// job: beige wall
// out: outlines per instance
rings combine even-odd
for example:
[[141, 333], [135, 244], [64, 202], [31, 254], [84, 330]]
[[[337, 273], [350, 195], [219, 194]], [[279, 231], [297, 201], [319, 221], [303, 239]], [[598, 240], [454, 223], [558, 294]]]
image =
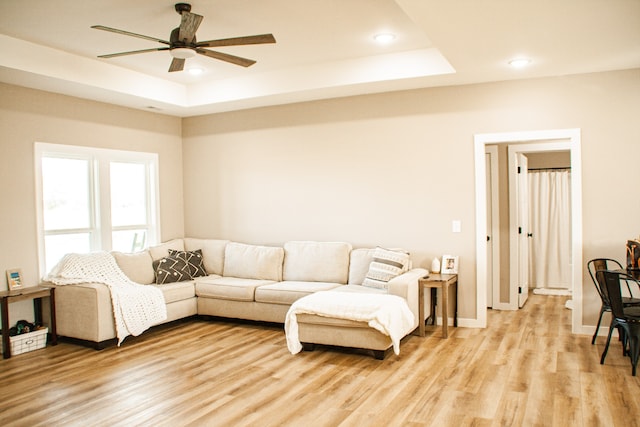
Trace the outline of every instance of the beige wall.
[[[185, 232], [190, 235], [225, 238], [261, 244], [278, 244], [293, 239], [346, 240], [357, 246], [401, 246], [411, 251], [418, 265], [429, 267], [432, 257], [448, 253], [460, 255], [460, 317], [475, 318], [475, 226], [473, 134], [483, 133], [572, 128], [582, 129], [584, 260], [598, 256], [624, 257], [624, 240], [639, 234], [640, 200], [630, 197], [638, 180], [640, 151], [640, 69], [625, 71], [408, 91], [329, 100], [184, 119]], [[599, 303], [590, 283], [584, 276], [584, 323], [594, 325]], [[627, 206], [602, 202], [602, 191], [613, 198], [624, 199]], [[462, 220], [462, 233], [451, 233], [451, 220]]]
[[571, 155], [569, 151], [559, 151], [557, 152], [551, 152], [529, 153], [526, 154], [528, 164], [528, 168], [532, 169], [537, 168], [571, 168]]
[[[7, 290], [5, 270], [12, 268], [22, 268], [26, 285], [37, 284], [39, 278], [35, 202], [34, 143], [42, 142], [150, 152], [159, 153], [161, 218], [162, 238], [166, 239], [183, 235], [182, 158], [181, 119], [108, 105], [0, 83], [0, 156], [2, 163], [0, 170], [0, 191], [2, 207], [0, 211], [0, 234], [2, 238], [0, 245], [0, 290]], [[12, 321], [33, 316], [28, 304], [24, 305], [26, 312], [12, 306]]]
[[[640, 200], [633, 196], [640, 174], [636, 160], [640, 158], [640, 69], [625, 71], [408, 91], [330, 100], [190, 118], [185, 120], [0, 84], [0, 143], [2, 158], [0, 190], [4, 204], [1, 215], [0, 273], [9, 268], [22, 267], [27, 282], [37, 281], [33, 143], [37, 141], [156, 152], [160, 154], [162, 240], [182, 235], [225, 238], [260, 244], [279, 244], [292, 239], [343, 240], [358, 246], [382, 245], [408, 248], [419, 265], [429, 267], [432, 257], [447, 253], [460, 255], [460, 317], [475, 319], [475, 226], [473, 134], [563, 128], [582, 129], [584, 260], [601, 255], [623, 259], [625, 239], [639, 235]], [[584, 324], [594, 325], [600, 304], [588, 278], [584, 276]], [[462, 220], [462, 233], [451, 233], [451, 220]], [[602, 193], [625, 204], [603, 202]], [[0, 289], [7, 289], [3, 279]]]
[[499, 301], [502, 303], [510, 303], [510, 297], [510, 232], [509, 189], [508, 180], [508, 144], [496, 144], [498, 151], [498, 192], [499, 210], [500, 262], [500, 284]]

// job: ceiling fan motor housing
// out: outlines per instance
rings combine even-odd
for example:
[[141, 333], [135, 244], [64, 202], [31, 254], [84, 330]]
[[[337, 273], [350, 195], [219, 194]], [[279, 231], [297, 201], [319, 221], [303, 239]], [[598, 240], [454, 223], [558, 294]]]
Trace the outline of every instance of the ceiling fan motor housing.
[[175, 5], [175, 9], [178, 14], [182, 14], [182, 12], [190, 12], [191, 10], [191, 5], [187, 3], [176, 3]]
[[195, 47], [196, 49], [196, 39], [194, 35], [193, 39], [191, 43], [186, 43], [179, 39], [180, 28], [178, 27], [173, 29], [170, 36], [170, 54], [175, 58], [186, 59], [194, 57], [196, 54]]
[[179, 33], [180, 35], [180, 27], [176, 27], [178, 28], [173, 29], [170, 35], [170, 48], [179, 47], [197, 48], [196, 44], [197, 42], [195, 34], [191, 42], [192, 43], [188, 43], [184, 40], [180, 40]]

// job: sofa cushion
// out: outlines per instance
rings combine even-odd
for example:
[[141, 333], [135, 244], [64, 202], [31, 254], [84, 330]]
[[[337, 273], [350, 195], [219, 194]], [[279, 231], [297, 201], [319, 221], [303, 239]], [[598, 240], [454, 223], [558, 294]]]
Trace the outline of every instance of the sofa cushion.
[[191, 278], [206, 276], [207, 274], [204, 267], [203, 260], [202, 250], [198, 249], [193, 251], [180, 251], [172, 249], [168, 250], [170, 256], [175, 256], [180, 257], [185, 260], [189, 269], [189, 273]]
[[350, 256], [349, 275], [348, 284], [353, 285], [361, 285], [366, 277], [371, 263], [373, 259], [373, 255], [375, 251], [375, 248], [360, 248], [351, 250]]
[[193, 251], [198, 249], [202, 249], [203, 261], [207, 274], [213, 274], [222, 275], [223, 273], [225, 248], [229, 241], [227, 240], [206, 239], [194, 238], [184, 238], [184, 248], [188, 251]]
[[181, 251], [185, 251], [183, 239], [174, 239], [156, 246], [149, 247], [149, 251], [153, 260], [155, 261], [165, 257], [169, 255], [168, 249], [172, 249]]
[[159, 284], [153, 285], [162, 291], [166, 304], [191, 298], [195, 298], [195, 285], [193, 281], [183, 281], [181, 282], [170, 283], [164, 284]]
[[297, 300], [302, 297], [319, 291], [323, 291], [342, 287], [342, 285], [336, 283], [322, 282], [285, 281], [262, 286], [256, 289], [255, 294], [255, 301], [258, 302], [280, 304], [290, 305]]
[[155, 282], [155, 274], [153, 266], [153, 261], [148, 250], [132, 253], [112, 252], [117, 264], [124, 273], [131, 281], [142, 284], [150, 284]]
[[283, 271], [283, 280], [290, 281], [327, 282], [346, 284], [348, 279], [350, 244], [343, 242], [322, 242], [292, 241], [284, 244], [285, 255]]
[[152, 262], [155, 272], [155, 284], [162, 284], [182, 281], [191, 280], [190, 268], [185, 259], [186, 258], [176, 255], [171, 256], [171, 255]]
[[223, 277], [209, 276], [204, 278], [199, 278], [196, 282], [196, 293], [198, 297], [223, 299], [227, 300], [248, 301], [254, 301], [255, 291], [257, 287], [270, 284], [275, 282], [268, 280], [263, 280], [229, 277]]
[[407, 271], [409, 264], [409, 254], [403, 251], [386, 249], [378, 247], [374, 252], [372, 261], [365, 279], [361, 285], [376, 288], [386, 289], [389, 280]]
[[233, 242], [226, 244], [224, 263], [224, 276], [242, 278], [267, 280], [278, 281], [282, 280], [282, 269], [284, 254], [283, 248], [251, 245]]

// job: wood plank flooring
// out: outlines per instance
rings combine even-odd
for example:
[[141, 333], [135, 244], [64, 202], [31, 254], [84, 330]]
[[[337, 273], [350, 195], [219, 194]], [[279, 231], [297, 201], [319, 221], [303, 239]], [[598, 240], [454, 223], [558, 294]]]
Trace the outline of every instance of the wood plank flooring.
[[567, 297], [531, 295], [524, 309], [516, 312], [489, 311], [487, 329], [452, 328], [449, 340], [442, 340], [439, 328], [427, 327], [427, 337], [409, 336], [402, 343], [400, 356], [391, 353], [382, 362], [361, 351], [316, 347], [316, 351], [289, 355], [281, 326], [214, 320], [191, 320], [148, 331], [140, 337], [128, 338], [122, 346], [98, 351], [67, 343], [0, 361], [0, 426], [460, 426], [634, 426], [640, 424], [640, 377], [632, 377], [629, 359], [622, 356], [620, 342], [614, 340], [604, 367], [598, 363], [605, 339], [601, 337], [593, 347], [589, 337], [570, 334], [570, 311], [563, 307]]

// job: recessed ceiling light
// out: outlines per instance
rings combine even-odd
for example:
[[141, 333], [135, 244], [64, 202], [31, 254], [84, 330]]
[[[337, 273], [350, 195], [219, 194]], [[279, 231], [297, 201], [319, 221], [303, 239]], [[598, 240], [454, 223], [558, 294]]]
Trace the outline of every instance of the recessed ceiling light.
[[390, 33], [381, 33], [375, 35], [374, 38], [375, 41], [381, 44], [387, 44], [392, 42], [396, 37], [394, 34]]
[[199, 75], [203, 73], [204, 73], [204, 69], [199, 67], [193, 67], [186, 70], [192, 75]]
[[525, 58], [519, 58], [509, 61], [509, 65], [516, 68], [522, 68], [530, 64], [532, 60]]

